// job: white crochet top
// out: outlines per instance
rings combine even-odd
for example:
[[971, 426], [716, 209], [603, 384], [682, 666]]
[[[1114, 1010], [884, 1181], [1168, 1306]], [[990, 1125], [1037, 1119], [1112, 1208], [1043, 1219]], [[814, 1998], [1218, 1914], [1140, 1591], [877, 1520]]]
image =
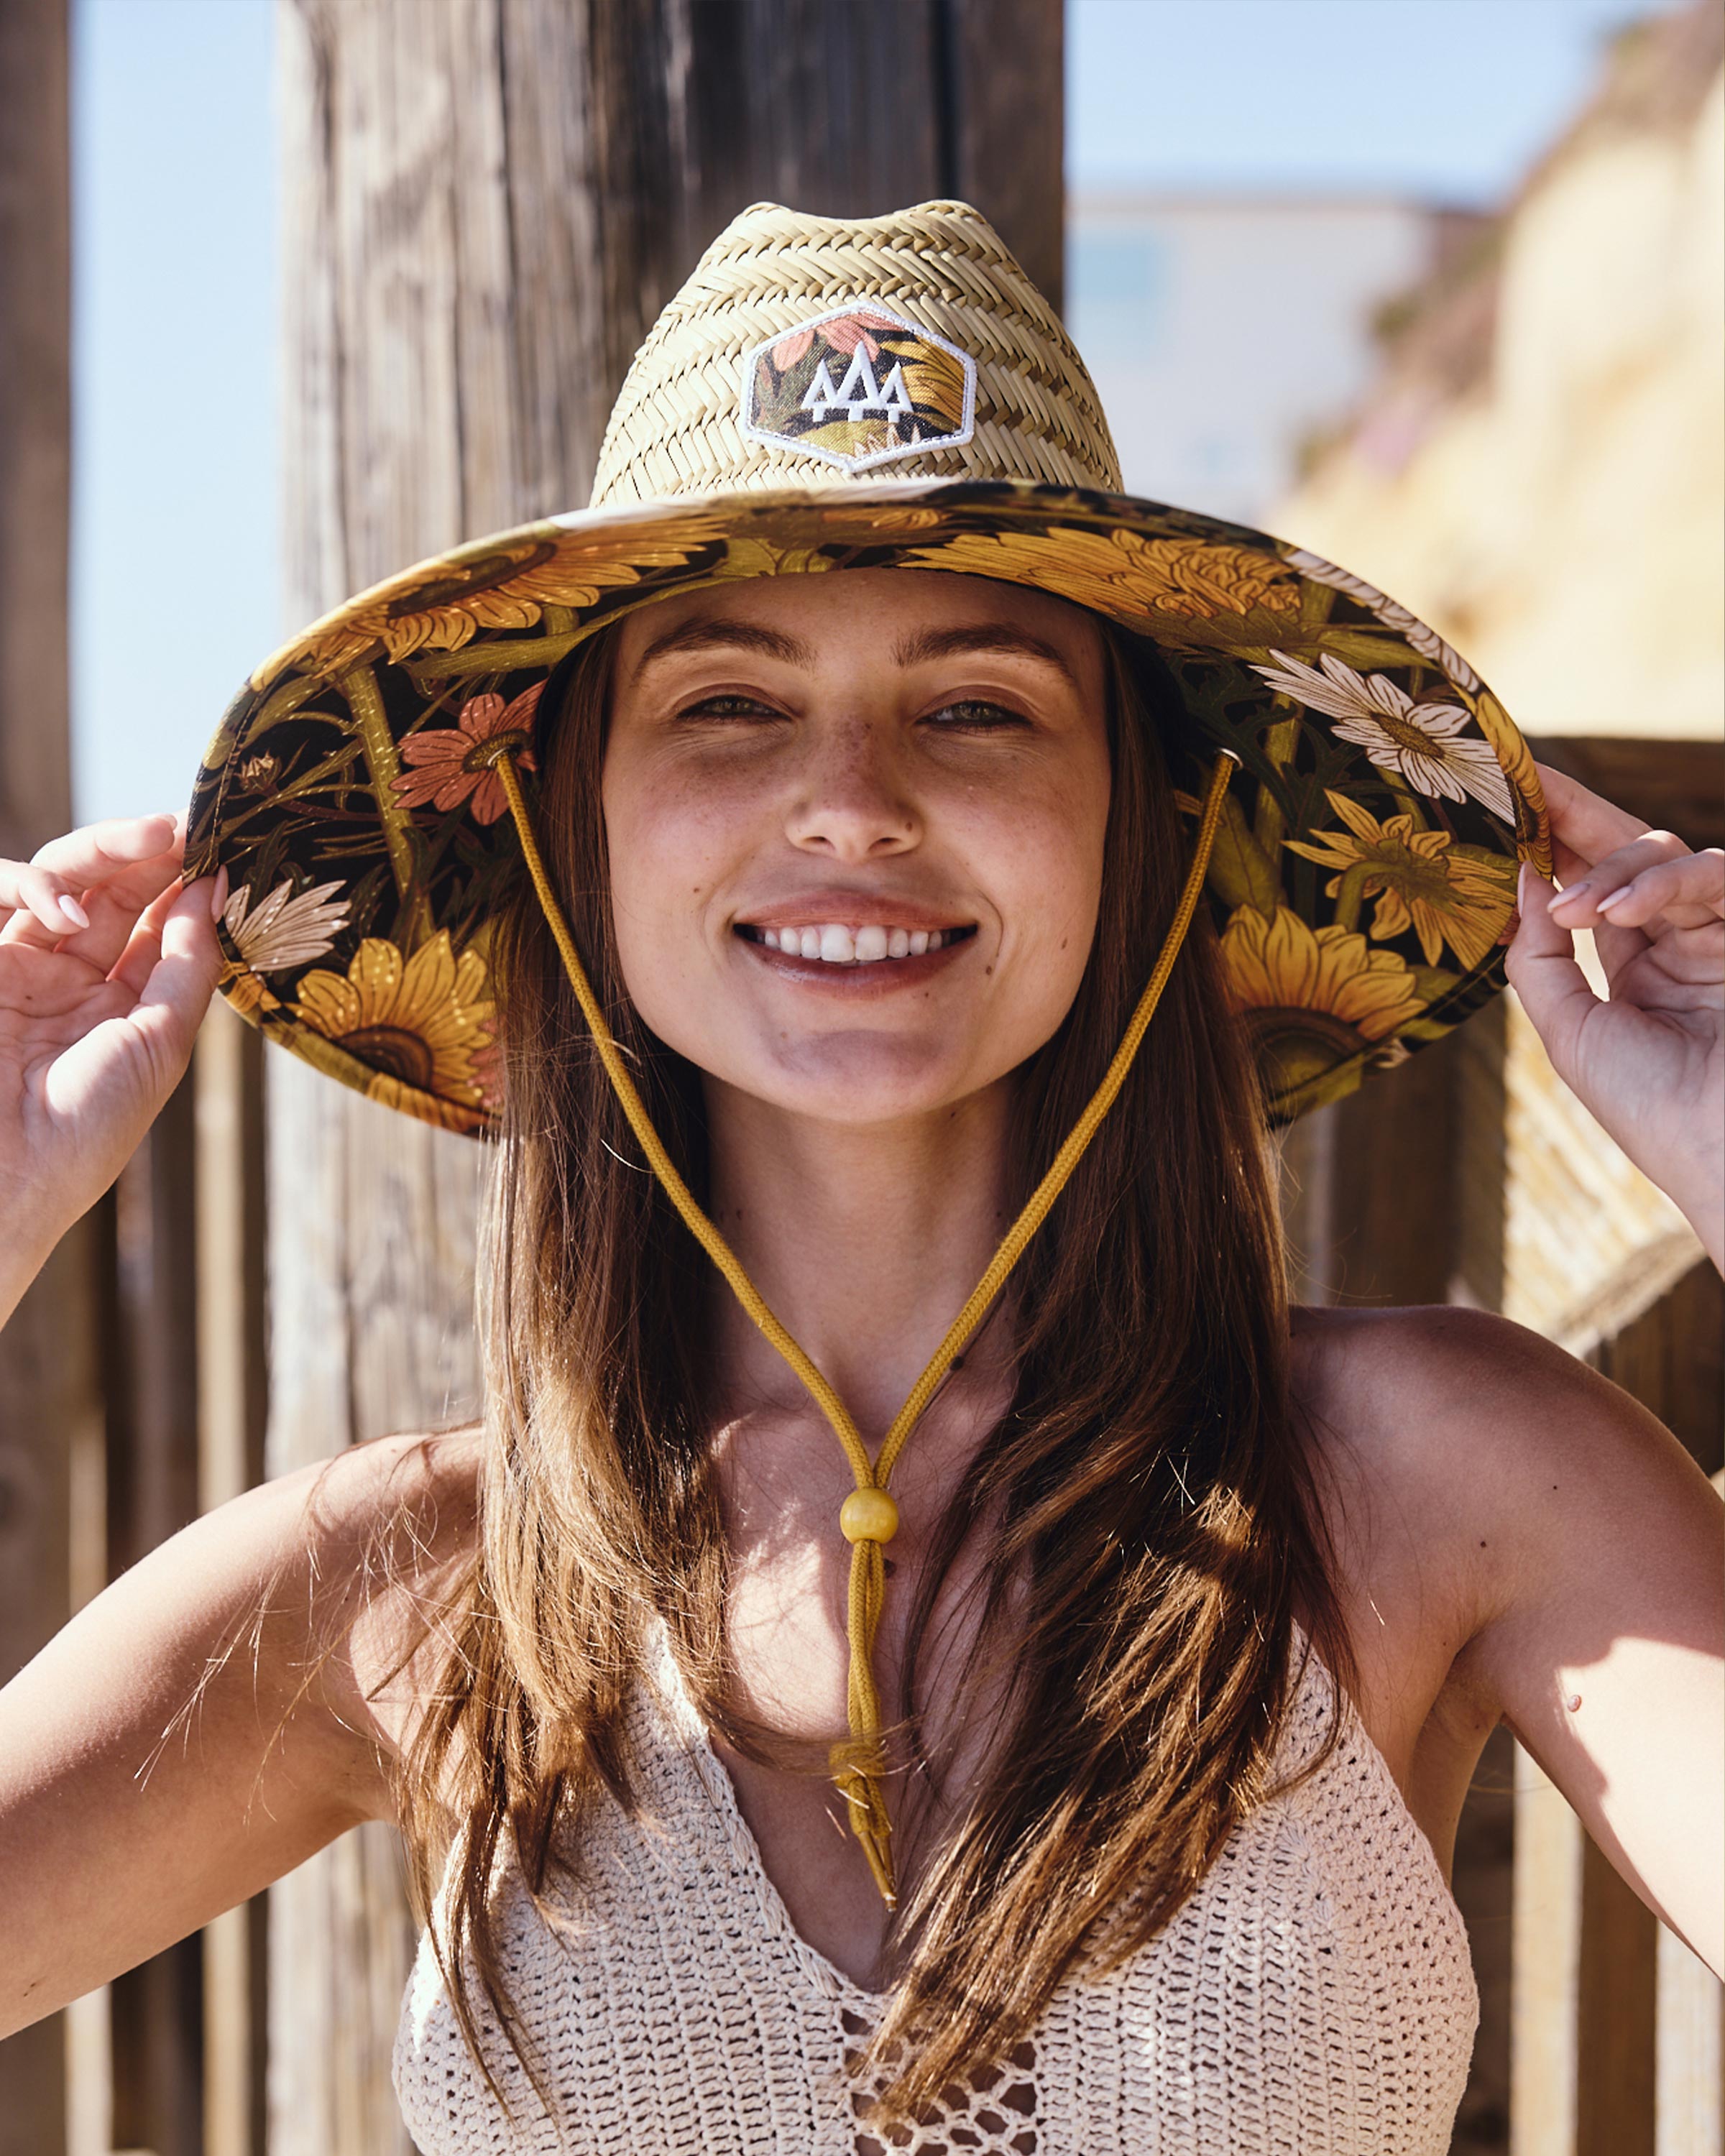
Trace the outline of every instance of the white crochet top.
[[[427, 1941], [422, 1941], [397, 2037], [394, 2079], [408, 2128], [426, 2156], [1445, 2156], [1466, 2075], [1478, 2010], [1466, 1936], [1435, 1855], [1350, 1707], [1340, 1746], [1316, 1776], [1245, 1820], [1172, 1923], [1108, 1977], [1068, 1976], [1031, 2034], [997, 2071], [976, 2072], [942, 2119], [887, 2141], [868, 2131], [866, 2092], [848, 2084], [844, 2068], [880, 2005], [799, 1937], [768, 1875], [732, 1789], [662, 1643], [655, 1656], [662, 1698], [644, 1686], [631, 1710], [644, 1812], [632, 1824], [607, 1796], [583, 1839], [583, 1892], [552, 1889], [557, 1929], [539, 1917], [512, 1870], [496, 1882], [509, 1993], [549, 2074], [549, 2115], [501, 2036], [486, 2051], [515, 2115], [505, 2118], [465, 2051]], [[1285, 1758], [1308, 1757], [1333, 1709], [1328, 1676], [1311, 1659], [1283, 1747]]]

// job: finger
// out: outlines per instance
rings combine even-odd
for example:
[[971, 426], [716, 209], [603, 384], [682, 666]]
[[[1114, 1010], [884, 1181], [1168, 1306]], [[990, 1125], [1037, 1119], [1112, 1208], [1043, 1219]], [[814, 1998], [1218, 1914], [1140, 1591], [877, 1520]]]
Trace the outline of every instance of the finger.
[[1646, 869], [1686, 856], [1689, 850], [1671, 832], [1646, 830], [1642, 836], [1596, 860], [1591, 868], [1552, 901], [1553, 911], [1567, 929], [1594, 928], [1612, 919], [1610, 913], [1601, 910], [1600, 901], [1610, 898], [1630, 885]]
[[138, 819], [110, 819], [61, 836], [39, 849], [28, 864], [0, 860], [0, 912], [11, 914], [2, 932], [9, 938], [41, 944], [88, 930], [90, 923], [88, 908], [91, 893], [157, 860], [167, 864], [155, 890], [175, 875], [183, 847], [183, 830], [176, 818], [164, 814]]
[[55, 942], [89, 926], [89, 918], [77, 896], [80, 886], [30, 864], [0, 860], [0, 909], [6, 912], [5, 932], [15, 938], [28, 932], [33, 941]]
[[1565, 1076], [1574, 1067], [1581, 1030], [1594, 1011], [1603, 1008], [1576, 961], [1570, 930], [1553, 917], [1550, 887], [1530, 865], [1522, 863], [1519, 891], [1520, 926], [1505, 957], [1506, 973], [1558, 1072]]
[[1711, 919], [1725, 918], [1725, 850], [1707, 848], [1705, 851], [1656, 862], [1632, 874], [1629, 880], [1597, 900], [1595, 909], [1615, 927], [1641, 927], [1661, 916], [1679, 927], [1695, 927]]
[[224, 958], [215, 934], [212, 907], [213, 880], [203, 878], [184, 888], [167, 911], [160, 929], [161, 957], [139, 997], [139, 1022], [158, 1024], [173, 1045], [182, 1070], [223, 967]]
[[183, 818], [164, 812], [142, 817], [104, 819], [49, 841], [32, 856], [32, 865], [64, 878], [69, 883], [94, 884], [125, 868], [167, 852], [177, 856], [183, 851]]
[[[108, 974], [123, 953], [141, 914], [180, 880], [180, 861], [177, 850], [158, 855], [120, 872], [108, 880], [84, 892], [82, 900], [89, 926], [68, 937], [61, 947], [100, 974]], [[27, 940], [33, 940], [38, 932], [33, 920]]]
[[52, 1094], [69, 1101], [97, 1089], [113, 1059], [116, 1042], [129, 1035], [132, 1046], [142, 1046], [149, 1098], [139, 1104], [145, 1115], [153, 1114], [188, 1066], [196, 1035], [223, 963], [211, 918], [211, 885], [202, 880], [177, 893], [157, 924], [160, 952], [131, 1012], [93, 1029], [57, 1056], [49, 1078]]
[[1563, 773], [1540, 763], [1536, 766], [1546, 799], [1553, 838], [1592, 863], [1631, 842], [1650, 829], [1647, 824], [1589, 789]]
[[[109, 971], [108, 978], [141, 997], [156, 966], [161, 962], [163, 927], [185, 888], [177, 876], [136, 916], [120, 955]], [[210, 886], [205, 882], [205, 905], [208, 906]]]

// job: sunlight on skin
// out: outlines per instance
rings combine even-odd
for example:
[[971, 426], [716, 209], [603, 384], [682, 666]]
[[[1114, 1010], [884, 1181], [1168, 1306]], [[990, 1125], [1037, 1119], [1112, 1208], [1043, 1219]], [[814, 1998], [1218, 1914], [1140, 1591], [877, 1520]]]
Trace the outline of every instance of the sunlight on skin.
[[[624, 627], [603, 788], [619, 957], [630, 994], [649, 1027], [704, 1072], [712, 1147], [714, 1210], [769, 1299], [860, 1414], [892, 1410], [985, 1264], [1002, 1226], [1009, 1074], [1053, 1034], [1076, 994], [1097, 919], [1109, 788], [1102, 643], [1093, 621], [1061, 601], [979, 580], [900, 570], [757, 580], [642, 611]], [[844, 967], [784, 956], [757, 940], [760, 927], [785, 921], [962, 932], [949, 947], [922, 957]], [[771, 1390], [779, 1378], [741, 1341], [738, 1350]], [[775, 1221], [766, 1248], [751, 1223]]]

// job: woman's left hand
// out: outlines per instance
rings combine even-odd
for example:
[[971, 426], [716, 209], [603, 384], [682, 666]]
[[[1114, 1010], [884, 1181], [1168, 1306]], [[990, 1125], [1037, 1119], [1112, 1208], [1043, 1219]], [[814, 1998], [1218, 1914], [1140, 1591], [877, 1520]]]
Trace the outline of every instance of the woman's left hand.
[[[1671, 833], [1656, 831], [1559, 773], [1541, 766], [1562, 890], [1557, 896], [1527, 864], [1522, 870], [1519, 926], [1507, 952], [1507, 974], [1558, 1071], [1632, 1161], [1679, 1204], [1716, 1265], [1725, 1270], [1725, 851], [1692, 852]], [[1574, 955], [1573, 932], [1593, 930], [1610, 999], [1597, 998]]]

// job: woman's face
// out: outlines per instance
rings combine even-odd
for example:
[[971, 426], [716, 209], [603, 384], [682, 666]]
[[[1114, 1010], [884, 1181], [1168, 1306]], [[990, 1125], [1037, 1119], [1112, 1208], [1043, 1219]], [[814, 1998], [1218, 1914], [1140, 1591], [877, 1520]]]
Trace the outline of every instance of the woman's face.
[[959, 575], [875, 570], [765, 578], [666, 601], [631, 616], [621, 628], [602, 788], [618, 948], [628, 993], [655, 1034], [714, 1078], [782, 1109], [837, 1123], [879, 1123], [938, 1111], [998, 1081], [1048, 1040], [1075, 998], [1096, 922], [1110, 783], [1101, 635], [1083, 611], [1032, 591]]

